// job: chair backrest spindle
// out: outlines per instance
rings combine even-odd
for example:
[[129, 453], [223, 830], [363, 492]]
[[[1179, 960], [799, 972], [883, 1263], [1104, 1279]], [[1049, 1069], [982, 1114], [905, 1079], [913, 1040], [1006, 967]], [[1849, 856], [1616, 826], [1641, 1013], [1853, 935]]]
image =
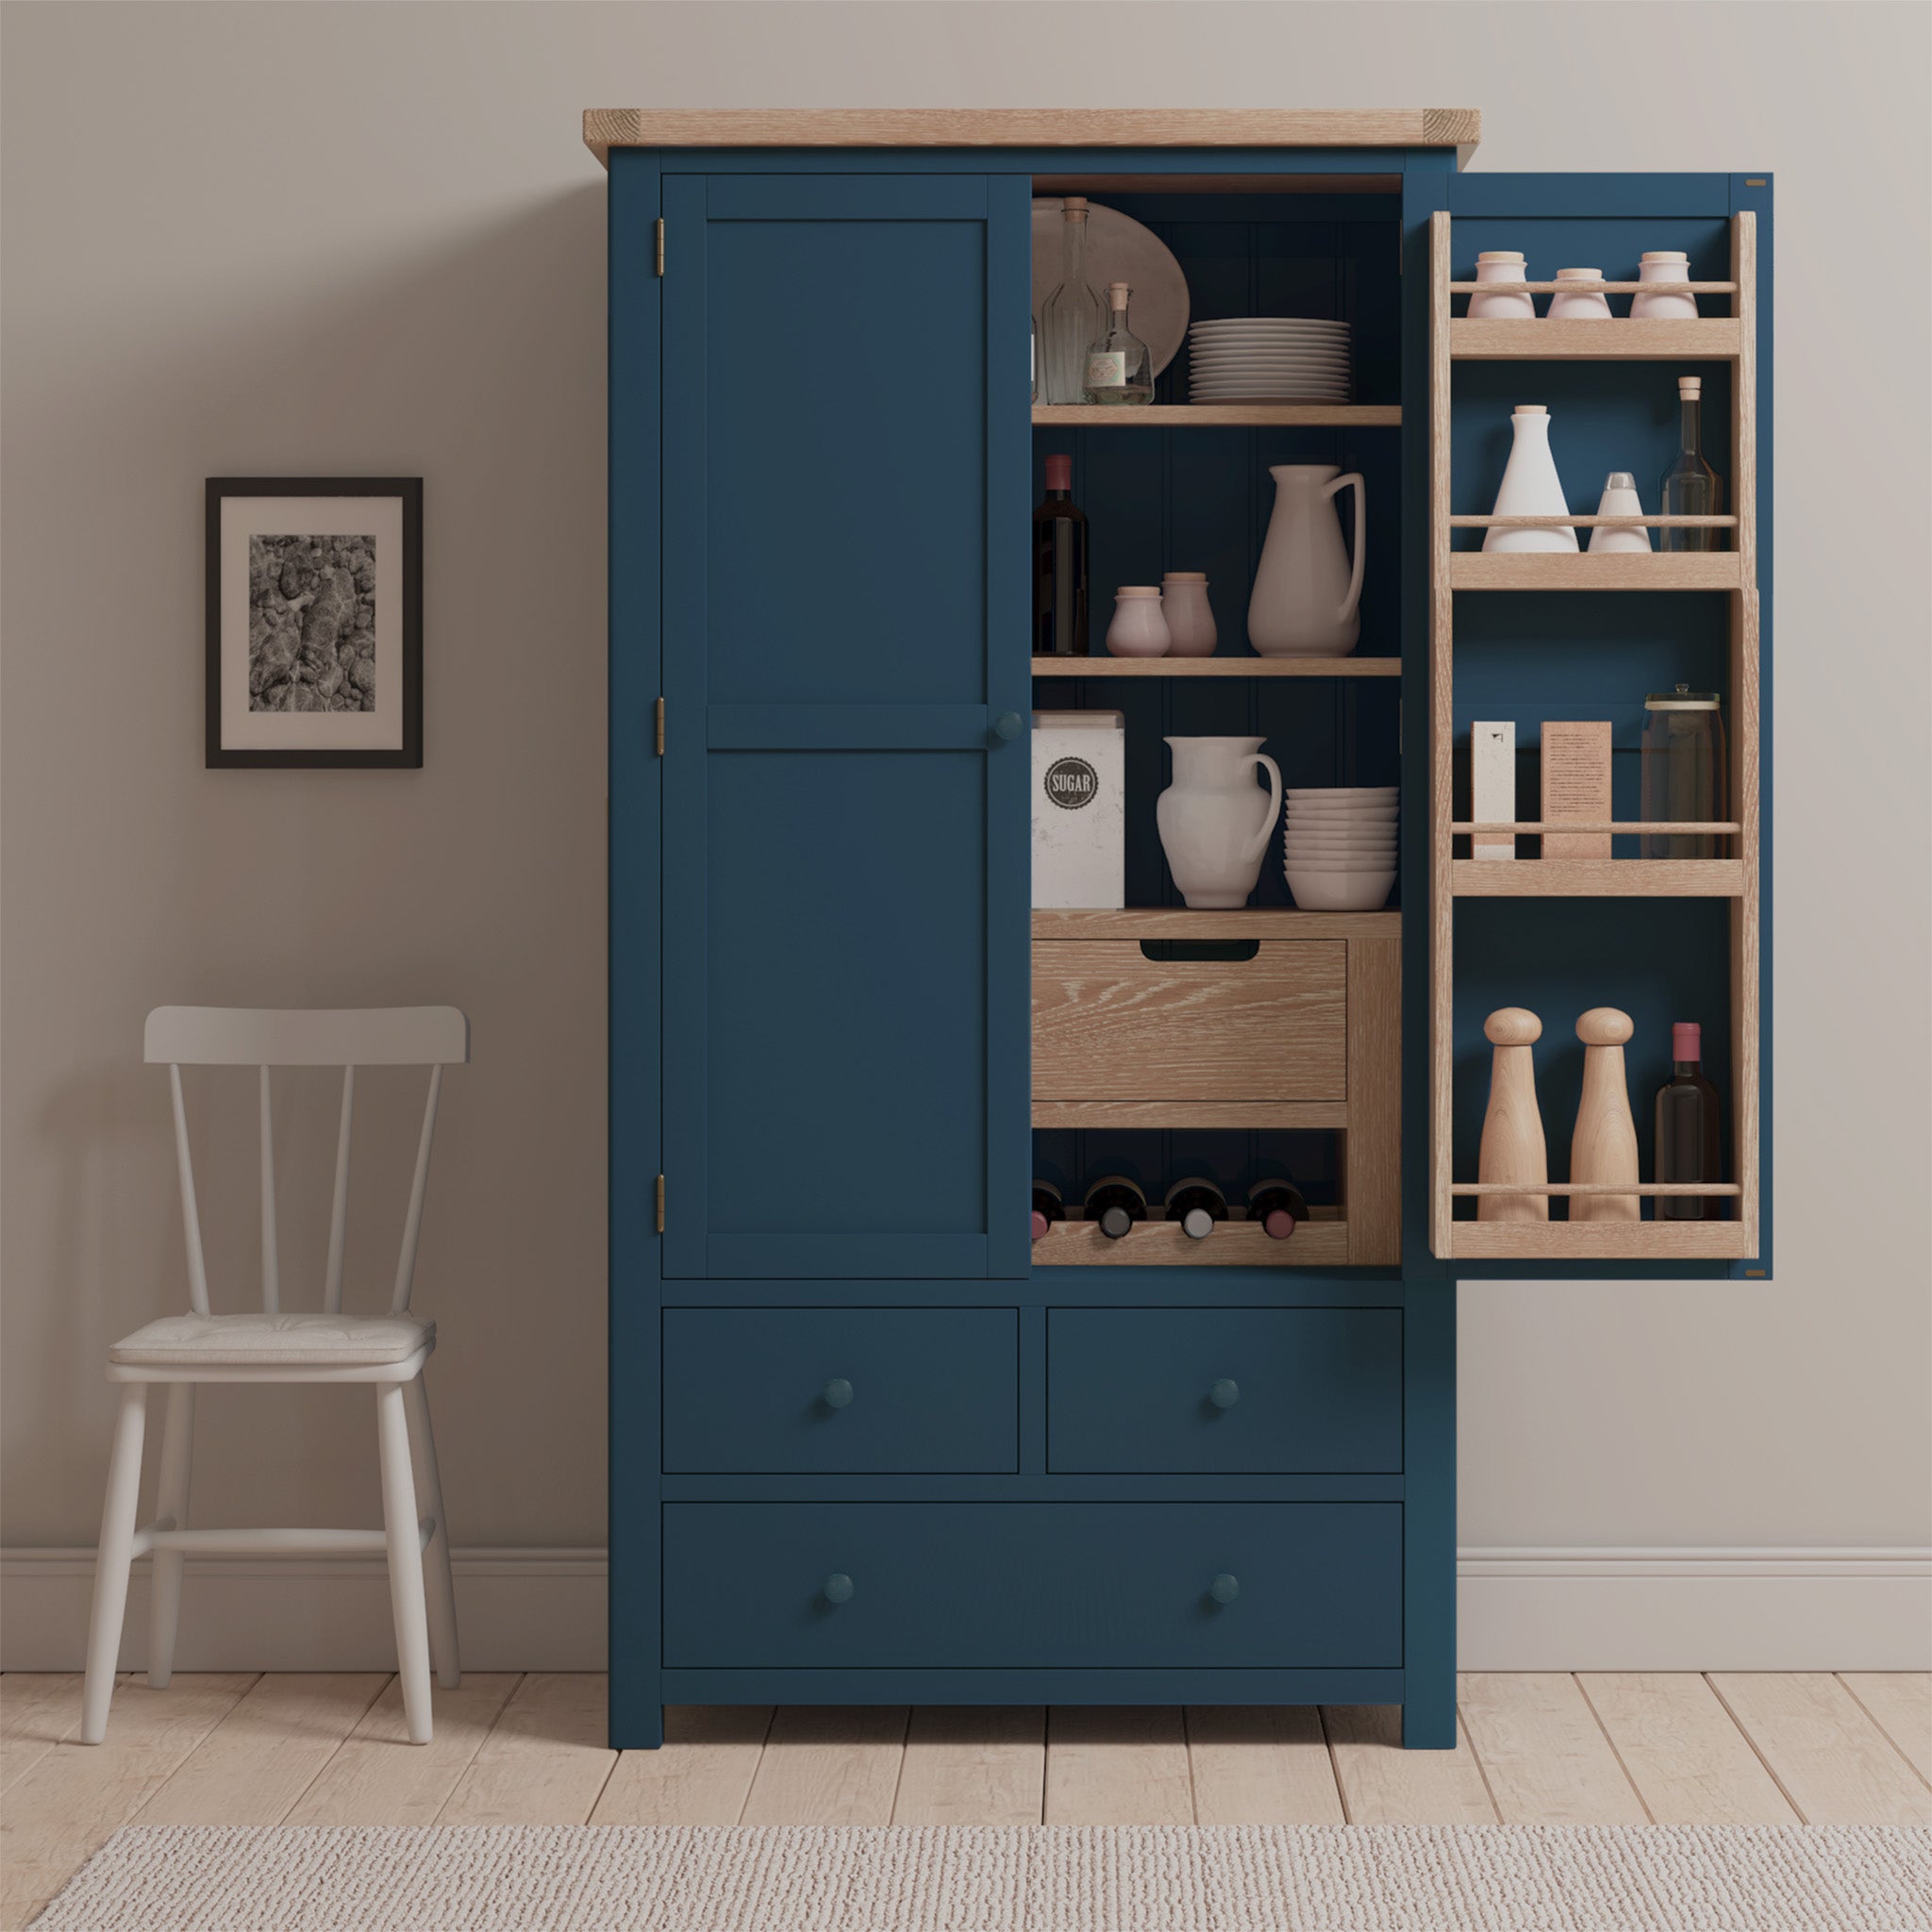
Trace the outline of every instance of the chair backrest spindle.
[[391, 1310], [391, 1315], [402, 1315], [408, 1311], [440, 1091], [441, 1065], [432, 1067]]
[[195, 1314], [206, 1316], [210, 1312], [208, 1286], [179, 1063], [170, 1063], [170, 1081], [189, 1275], [191, 1307]]
[[353, 1063], [344, 1066], [331, 1213], [329, 1242], [325, 1279], [324, 1311], [333, 1314], [341, 1311], [354, 1096], [355, 1070]]
[[270, 1068], [265, 1064], [258, 1067], [261, 1273], [262, 1306], [265, 1313], [279, 1313], [278, 1237], [276, 1216]]

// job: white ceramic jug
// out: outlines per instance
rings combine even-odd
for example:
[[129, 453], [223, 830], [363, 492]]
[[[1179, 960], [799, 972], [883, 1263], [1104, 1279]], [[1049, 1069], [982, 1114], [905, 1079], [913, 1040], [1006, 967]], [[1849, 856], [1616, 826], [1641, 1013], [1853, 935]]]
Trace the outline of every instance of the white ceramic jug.
[[[1254, 890], [1281, 807], [1283, 792], [1279, 766], [1258, 749], [1266, 740], [1257, 737], [1171, 737], [1164, 740], [1173, 752], [1174, 782], [1157, 801], [1157, 824], [1171, 873], [1191, 909], [1241, 908]], [[1270, 790], [1264, 800], [1250, 775], [1257, 766], [1269, 773]]]
[[[1271, 466], [1277, 493], [1251, 597], [1248, 617], [1249, 642], [1257, 654], [1270, 657], [1342, 656], [1353, 650], [1359, 635], [1359, 602], [1363, 580], [1365, 487], [1360, 473], [1339, 474], [1336, 465]], [[1354, 553], [1352, 567], [1331, 500], [1351, 485], [1355, 490]]]
[[[1516, 407], [1512, 418], [1512, 445], [1492, 513], [1499, 516], [1558, 516], [1569, 509], [1549, 443], [1550, 418], [1546, 406], [1524, 405]], [[1575, 552], [1579, 549], [1575, 529], [1571, 526], [1545, 528], [1491, 528], [1485, 531], [1482, 549], [1488, 553]]]

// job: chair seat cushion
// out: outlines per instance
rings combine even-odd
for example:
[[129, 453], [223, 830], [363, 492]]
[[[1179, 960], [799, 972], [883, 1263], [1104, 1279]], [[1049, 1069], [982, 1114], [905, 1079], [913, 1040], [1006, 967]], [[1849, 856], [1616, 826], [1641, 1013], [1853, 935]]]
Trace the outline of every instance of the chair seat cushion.
[[237, 1367], [260, 1366], [352, 1367], [401, 1362], [435, 1341], [435, 1323], [411, 1317], [369, 1318], [327, 1313], [244, 1313], [216, 1316], [178, 1315], [157, 1319], [120, 1341], [108, 1352], [111, 1364], [157, 1367]]

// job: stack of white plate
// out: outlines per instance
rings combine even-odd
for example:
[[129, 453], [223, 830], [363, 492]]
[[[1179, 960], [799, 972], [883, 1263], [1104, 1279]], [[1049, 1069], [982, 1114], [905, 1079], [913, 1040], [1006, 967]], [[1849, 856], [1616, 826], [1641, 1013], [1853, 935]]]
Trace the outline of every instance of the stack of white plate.
[[1348, 402], [1351, 391], [1351, 336], [1348, 323], [1282, 318], [1198, 321], [1190, 327], [1190, 392], [1192, 403], [1292, 401]]
[[1398, 787], [1289, 789], [1284, 821], [1285, 874], [1295, 905], [1307, 910], [1374, 910], [1384, 906], [1396, 877]]

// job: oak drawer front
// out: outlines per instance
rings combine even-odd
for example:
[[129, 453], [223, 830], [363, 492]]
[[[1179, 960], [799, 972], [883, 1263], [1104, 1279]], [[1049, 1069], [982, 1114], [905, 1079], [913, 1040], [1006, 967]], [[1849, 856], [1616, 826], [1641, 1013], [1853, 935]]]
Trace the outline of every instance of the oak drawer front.
[[1401, 1663], [1401, 1504], [1124, 1504], [1082, 1502], [1062, 1504], [673, 1504], [664, 1506], [664, 1663], [669, 1667], [1381, 1667]]
[[663, 1465], [669, 1473], [1010, 1473], [1017, 1468], [1018, 1387], [1017, 1313], [1012, 1308], [666, 1308], [663, 1317]]
[[1344, 941], [1262, 941], [1251, 961], [1149, 960], [1138, 941], [1036, 941], [1032, 947], [1033, 1094], [1040, 1101], [1124, 1099], [1219, 1102], [1342, 1099], [1346, 1090]]
[[1402, 1316], [1399, 1308], [1062, 1308], [1048, 1315], [1048, 1468], [1057, 1473], [1392, 1474], [1402, 1468]]

